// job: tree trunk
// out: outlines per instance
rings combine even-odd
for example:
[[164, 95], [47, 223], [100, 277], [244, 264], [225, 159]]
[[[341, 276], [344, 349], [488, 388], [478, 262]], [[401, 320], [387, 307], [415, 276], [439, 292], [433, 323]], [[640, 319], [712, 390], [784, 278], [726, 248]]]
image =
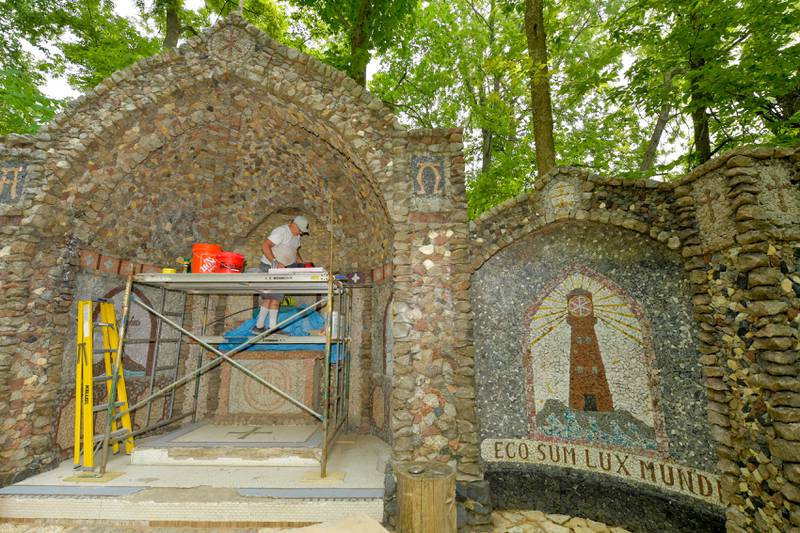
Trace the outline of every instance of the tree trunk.
[[348, 73], [361, 87], [366, 87], [366, 71], [370, 58], [370, 45], [368, 31], [369, 19], [371, 11], [371, 0], [362, 0], [356, 20], [352, 28], [350, 38], [350, 61], [348, 69]]
[[176, 48], [180, 36], [181, 28], [179, 16], [179, 0], [168, 0], [165, 4], [166, 14], [166, 28], [164, 42], [164, 48], [170, 50]]
[[[483, 127], [481, 131], [482, 143], [482, 172], [487, 171], [490, 167], [492, 162], [495, 145], [495, 133], [490, 129]], [[489, 60], [496, 56], [497, 52], [495, 49], [496, 39], [495, 23], [496, 19], [495, 12], [495, 1], [491, 0], [489, 7], [490, 11], [486, 23], [488, 31], [488, 46]], [[492, 90], [499, 95], [499, 80], [496, 74], [491, 74]], [[481, 86], [481, 105], [482, 113], [485, 108], [486, 98], [483, 89], [484, 85], [482, 81]]]
[[445, 464], [434, 462], [421, 462], [419, 463], [401, 463], [396, 466], [398, 512], [397, 525], [397, 533], [456, 533], [457, 525], [455, 487], [455, 473], [452, 467]]
[[543, 176], [555, 168], [555, 149], [553, 135], [553, 121], [548, 68], [547, 63], [548, 59], [543, 14], [543, 0], [526, 0], [525, 27], [529, 54], [531, 61], [530, 81], [533, 125], [536, 156], [539, 176]]
[[691, 116], [693, 124], [694, 143], [696, 154], [696, 163], [701, 164], [709, 160], [711, 156], [711, 147], [709, 127], [709, 116], [705, 102], [709, 101], [708, 97], [700, 88], [700, 74], [697, 73], [705, 64], [704, 58], [690, 58], [690, 72]]
[[669, 120], [672, 109], [672, 106], [669, 97], [672, 87], [672, 72], [668, 72], [665, 76], [664, 83], [664, 100], [651, 137], [640, 166], [640, 171], [645, 172], [649, 171], [652, 167], [655, 161], [659, 144], [665, 128]]
[[[692, 120], [695, 152], [694, 164], [701, 164], [709, 160], [711, 156], [711, 145], [709, 127], [709, 117], [707, 107], [712, 100], [711, 95], [701, 88], [702, 79], [705, 74], [703, 70], [706, 63], [706, 54], [701, 44], [689, 49], [688, 60], [689, 65], [690, 99], [689, 109]], [[702, 23], [702, 18], [698, 15], [697, 6], [691, 9], [689, 16], [690, 26], [695, 33], [699, 35], [710, 30], [707, 26]]]
[[484, 172], [489, 169], [491, 164], [493, 151], [493, 133], [489, 130], [485, 128], [481, 128], [481, 155], [482, 159], [481, 164], [481, 171]]
[[652, 167], [655, 161], [660, 140], [667, 123], [669, 120], [671, 112], [671, 105], [665, 102], [662, 106], [660, 114], [657, 120], [647, 148], [640, 165], [640, 172], [648, 172]]

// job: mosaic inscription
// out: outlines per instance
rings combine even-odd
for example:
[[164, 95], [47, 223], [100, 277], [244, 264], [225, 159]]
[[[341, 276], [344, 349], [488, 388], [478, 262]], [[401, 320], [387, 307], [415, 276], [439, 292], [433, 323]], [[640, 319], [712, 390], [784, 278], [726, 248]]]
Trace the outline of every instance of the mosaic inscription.
[[14, 204], [21, 198], [25, 182], [28, 176], [27, 165], [20, 163], [10, 162], [0, 163], [0, 204]]
[[411, 161], [411, 179], [413, 186], [415, 195], [422, 196], [443, 196], [445, 191], [446, 176], [445, 175], [445, 165], [443, 157], [429, 156], [412, 156]]
[[722, 506], [719, 476], [709, 472], [701, 471], [645, 455], [636, 454], [583, 445], [566, 445], [542, 440], [514, 439], [486, 439], [481, 444], [481, 455], [486, 462], [520, 463], [564, 467], [621, 478], [630, 481], [648, 484], [669, 491], [700, 499], [713, 505]]
[[666, 450], [666, 439], [654, 384], [654, 355], [649, 325], [639, 305], [608, 279], [585, 267], [565, 269], [547, 286], [527, 313], [524, 324], [525, 358], [530, 437], [604, 444], [629, 449]]

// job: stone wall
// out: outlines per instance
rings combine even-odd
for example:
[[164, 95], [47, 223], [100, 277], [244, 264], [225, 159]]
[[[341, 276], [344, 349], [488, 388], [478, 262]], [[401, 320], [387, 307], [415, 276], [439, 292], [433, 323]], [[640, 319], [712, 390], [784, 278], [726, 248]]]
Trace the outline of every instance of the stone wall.
[[[166, 325], [159, 330], [156, 319], [139, 306], [132, 306], [128, 320], [125, 372], [126, 389], [130, 405], [134, 404], [148, 394], [151, 380], [156, 367], [175, 367], [178, 362], [178, 344], [174, 341], [177, 337], [176, 333]], [[65, 343], [61, 367], [61, 385], [56, 401], [56, 417], [55, 428], [58, 453], [62, 458], [71, 457], [74, 440], [75, 376], [76, 345], [74, 341]], [[90, 255], [84, 251], [82, 265], [75, 278], [75, 300], [105, 298], [113, 302], [117, 310], [121, 310], [126, 280], [124, 276], [112, 272], [104, 263], [111, 260], [100, 258], [103, 269], [90, 267], [85, 264]], [[154, 401], [151, 408], [135, 411], [132, 421], [134, 429], [139, 429], [166, 419], [170, 413], [172, 401], [170, 396]], [[152, 287], [136, 286], [135, 293], [138, 298], [157, 309], [161, 308], [161, 291]], [[164, 310], [168, 313], [179, 313], [184, 309], [185, 294], [168, 291], [164, 293]], [[176, 370], [162, 370], [155, 373], [154, 391], [175, 379]], [[67, 339], [76, 339], [77, 315], [77, 305], [70, 309]], [[94, 387], [95, 404], [105, 403], [106, 385], [101, 382]], [[95, 354], [93, 369], [95, 377], [105, 373], [102, 354]], [[105, 430], [105, 417], [96, 416], [96, 433]], [[156, 339], [160, 336], [161, 340], [156, 353]], [[99, 308], [95, 306], [95, 314], [99, 313]]]
[[471, 225], [479, 409], [483, 457], [498, 505], [535, 505], [551, 511], [572, 511], [644, 531], [659, 527], [688, 530], [718, 529], [723, 508], [728, 531], [787, 530], [799, 526], [796, 423], [798, 316], [800, 288], [797, 268], [800, 236], [799, 152], [793, 150], [762, 148], [725, 154], [675, 183], [629, 182], [589, 175], [576, 169], [561, 169], [536, 183], [535, 190], [495, 208]]
[[[30, 257], [35, 253], [41, 224], [37, 222], [36, 213], [47, 208], [41, 202], [46, 193], [44, 168], [50, 137], [46, 132], [35, 136], [9, 136], [0, 141], [0, 266], [0, 465], [9, 465], [0, 467], [0, 485], [50, 467], [57, 462], [51, 431], [55, 418], [54, 408], [60, 379], [61, 361], [57, 354], [63, 347], [67, 339], [52, 339], [52, 345], [39, 342], [41, 332], [54, 324], [54, 315], [64, 313], [69, 305], [63, 299], [62, 291], [68, 291], [72, 274], [62, 261], [62, 254], [57, 254], [48, 265], [37, 270], [31, 264]], [[63, 247], [73, 245], [63, 238], [58, 243]], [[67, 324], [65, 319], [55, 319], [62, 325]]]
[[393, 373], [393, 343], [391, 293], [392, 287], [390, 282], [391, 276], [384, 276], [384, 271], [380, 269], [373, 272], [373, 278], [372, 298], [370, 305], [372, 312], [372, 318], [371, 329], [369, 333], [370, 341], [369, 366], [365, 366], [364, 370], [370, 372], [371, 378], [371, 389], [363, 392], [368, 395], [363, 399], [367, 408], [363, 420], [370, 420], [369, 428], [388, 442], [391, 442], [390, 422], [392, 418], [391, 404]]
[[[11, 391], [11, 402], [0, 405], [5, 454], [0, 473], [4, 483], [52, 464], [56, 394], [62, 385], [61, 362], [69, 336], [69, 312], [75, 297], [74, 274], [83, 261], [82, 250], [110, 259], [117, 272], [131, 265], [163, 266], [188, 255], [192, 242], [215, 242], [244, 252], [252, 262], [258, 255], [257, 245], [275, 219], [302, 213], [310, 218], [314, 232], [306, 248], [315, 261], [327, 250], [326, 229], [332, 232], [337, 243], [334, 267], [340, 271], [369, 273], [378, 269], [391, 279], [395, 380], [403, 379], [383, 414], [415, 411], [411, 418], [386, 420], [398, 458], [424, 457], [453, 462], [466, 477], [478, 474], [472, 386], [472, 356], [469, 344], [468, 256], [460, 130], [405, 132], [385, 106], [340, 72], [281, 45], [234, 15], [173, 51], [148, 58], [112, 76], [76, 102], [35, 137], [12, 137], [0, 141], [2, 162], [26, 164], [25, 180], [19, 180], [12, 206], [5, 183], [0, 202], [4, 241], [0, 243], [2, 386]], [[362, 397], [374, 388], [366, 381]], [[445, 332], [454, 340], [437, 342]], [[423, 324], [422, 316], [438, 317]]]
[[396, 227], [392, 313], [393, 317], [393, 364], [392, 434], [396, 460], [423, 459], [456, 462], [460, 479], [471, 479], [479, 475], [477, 445], [474, 426], [473, 353], [471, 342], [471, 310], [468, 293], [469, 281], [469, 257], [461, 133], [457, 131], [438, 131], [421, 130], [410, 132], [407, 149], [409, 156], [402, 168], [407, 175], [401, 195], [411, 200], [404, 210], [404, 222]]

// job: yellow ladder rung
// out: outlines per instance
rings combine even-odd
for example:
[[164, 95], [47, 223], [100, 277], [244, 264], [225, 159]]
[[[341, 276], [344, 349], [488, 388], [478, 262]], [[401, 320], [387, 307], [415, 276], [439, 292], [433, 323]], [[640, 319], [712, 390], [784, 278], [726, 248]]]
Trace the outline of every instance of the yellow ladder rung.
[[[94, 384], [106, 382], [107, 399], [116, 396], [111, 409], [111, 431], [109, 440], [115, 453], [119, 451], [120, 441], [124, 443], [126, 453], [131, 454], [134, 445], [128, 401], [123, 369], [120, 363], [114, 376], [114, 365], [120, 341], [113, 304], [108, 301], [79, 300], [78, 304], [75, 402], [74, 464], [90, 470], [94, 467], [94, 444], [104, 441], [105, 435], [94, 435], [95, 424], [94, 413], [109, 412], [109, 403], [94, 405]], [[94, 355], [103, 355], [105, 375], [93, 376]], [[102, 334], [103, 349], [93, 349], [95, 328], [99, 328]], [[96, 303], [99, 303], [100, 316], [96, 323], [93, 319], [93, 310]]]

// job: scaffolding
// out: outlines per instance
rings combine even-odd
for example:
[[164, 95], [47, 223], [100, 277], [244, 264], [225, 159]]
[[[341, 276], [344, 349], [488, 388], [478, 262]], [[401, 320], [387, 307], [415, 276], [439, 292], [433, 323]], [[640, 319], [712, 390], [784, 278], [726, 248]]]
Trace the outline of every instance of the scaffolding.
[[[100, 475], [107, 469], [109, 441], [139, 435], [173, 424], [190, 416], [196, 421], [201, 375], [226, 362], [318, 421], [322, 424], [320, 475], [325, 478], [330, 451], [341, 430], [347, 424], [349, 390], [352, 294], [349, 286], [328, 272], [297, 269], [293, 272], [277, 273], [210, 274], [171, 274], [143, 273], [129, 276], [124, 295], [119, 344], [114, 361], [114, 375], [109, 401], [113, 405], [117, 371], [121, 366], [130, 305], [135, 304], [157, 318], [157, 331], [147, 395], [126, 410], [116, 414], [109, 412], [102, 447]], [[301, 344], [324, 344], [324, 370], [321, 407], [319, 411], [288, 394], [234, 359], [235, 355], [253, 345], [272, 343]], [[206, 337], [210, 300], [213, 295], [263, 295], [281, 293], [289, 295], [317, 295], [318, 299], [260, 334], [248, 338], [231, 349], [223, 352], [213, 345], [223, 342], [221, 337]], [[204, 297], [203, 316], [199, 335], [183, 327], [183, 313], [164, 313], [167, 290]], [[277, 337], [273, 335], [291, 322], [324, 306], [325, 336]], [[159, 367], [158, 360], [163, 323], [179, 332], [175, 366]], [[147, 411], [144, 427], [124, 436], [114, 435], [111, 430], [114, 420], [146, 407]], [[177, 378], [181, 342], [188, 337], [201, 347], [193, 371]], [[176, 390], [189, 383], [194, 382], [192, 410], [173, 416]], [[134, 294], [133, 287], [138, 284], [160, 289], [160, 309], [155, 309]], [[168, 402], [166, 420], [150, 424], [153, 401], [162, 397]], [[172, 382], [156, 391], [156, 375], [159, 370], [174, 370]], [[203, 349], [216, 356], [211, 360], [204, 362]]]

